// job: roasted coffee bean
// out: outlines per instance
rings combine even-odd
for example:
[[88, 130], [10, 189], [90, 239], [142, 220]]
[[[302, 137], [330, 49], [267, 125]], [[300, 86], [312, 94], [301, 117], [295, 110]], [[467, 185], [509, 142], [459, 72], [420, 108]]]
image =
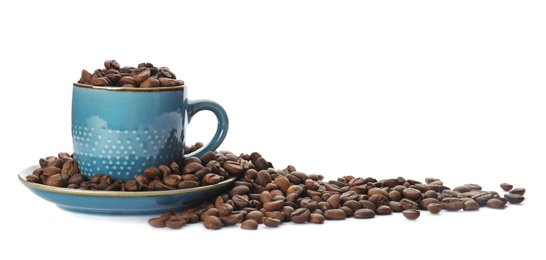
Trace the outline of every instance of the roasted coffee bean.
[[323, 224], [325, 222], [325, 218], [323, 214], [317, 213], [311, 213], [308, 222], [309, 220], [309, 223], [319, 224]]
[[275, 200], [277, 201], [273, 201], [267, 202], [263, 204], [263, 208], [267, 211], [278, 211], [282, 209], [284, 205], [284, 201], [280, 200]]
[[265, 217], [264, 213], [256, 209], [251, 211], [246, 214], [245, 219], [251, 219], [255, 221], [259, 224], [262, 224], [263, 222], [263, 218]]
[[414, 201], [407, 198], [405, 198], [400, 201], [400, 205], [403, 210], [412, 209], [420, 209], [420, 207], [418, 203]]
[[405, 210], [402, 212], [404, 217], [410, 220], [414, 220], [420, 217], [420, 212], [419, 210], [411, 209], [407, 209], [409, 210]]
[[389, 207], [391, 206], [383, 205], [381, 206], [379, 206], [376, 210], [376, 214], [379, 215], [385, 215], [392, 214], [393, 212], [393, 210]]
[[488, 206], [486, 207], [497, 209], [504, 209], [506, 205], [504, 201], [501, 200], [496, 198], [491, 198], [493, 199], [488, 200], [486, 204]]
[[466, 211], [478, 210], [481, 207], [479, 203], [472, 199], [470, 199], [468, 200], [463, 202], [463, 210]]
[[501, 183], [500, 186], [502, 190], [507, 191], [508, 191], [512, 190], [513, 186], [512, 184], [506, 183]]
[[509, 191], [510, 194], [518, 194], [523, 196], [524, 195], [526, 190], [524, 189], [526, 188], [515, 188]]
[[244, 217], [243, 213], [241, 212], [232, 212], [231, 214], [223, 215], [221, 214], [219, 217], [224, 225], [227, 226], [231, 226], [239, 223], [243, 221]]
[[461, 199], [457, 198], [445, 198], [441, 200], [442, 209], [449, 211], [457, 211], [463, 209], [463, 202]]
[[361, 219], [366, 218], [374, 218], [376, 214], [375, 213], [373, 210], [367, 208], [363, 208], [355, 211], [354, 210], [353, 217]]
[[434, 203], [430, 203], [427, 205], [427, 209], [430, 213], [434, 214], [437, 214], [441, 212], [442, 208], [442, 205], [440, 203], [436, 203], [432, 202]]
[[206, 229], [210, 229], [215, 230], [219, 229], [223, 226], [223, 222], [222, 221], [218, 216], [210, 215], [203, 219], [203, 225]]
[[257, 230], [259, 226], [259, 223], [252, 219], [246, 219], [248, 220], [244, 220], [241, 224], [241, 228], [247, 230]]
[[405, 188], [402, 192], [402, 194], [404, 197], [414, 201], [420, 199], [421, 199], [422, 195], [421, 191], [414, 188]]
[[514, 204], [519, 204], [524, 201], [524, 196], [520, 194], [512, 193], [508, 193], [510, 194], [504, 194], [504, 197], [509, 203]]
[[179, 229], [186, 225], [187, 221], [187, 219], [182, 216], [178, 215], [176, 215], [168, 218], [165, 222], [165, 224], [168, 228], [173, 229]]
[[325, 211], [324, 214], [325, 219], [330, 220], [342, 220], [346, 219], [347, 215], [346, 212], [341, 209], [331, 209]]
[[290, 216], [291, 221], [295, 223], [304, 223], [308, 221], [310, 217], [311, 212], [309, 209], [305, 208], [298, 208], [293, 211]]
[[264, 225], [268, 227], [277, 227], [281, 224], [281, 220], [277, 218], [268, 217], [264, 217], [263, 222]]

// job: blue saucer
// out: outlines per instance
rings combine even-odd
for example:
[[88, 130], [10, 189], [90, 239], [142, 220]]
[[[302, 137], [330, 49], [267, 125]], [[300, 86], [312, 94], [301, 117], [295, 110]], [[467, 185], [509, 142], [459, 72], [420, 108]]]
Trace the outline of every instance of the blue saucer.
[[103, 191], [81, 190], [55, 187], [29, 182], [25, 179], [27, 175], [32, 174], [33, 170], [40, 167], [36, 165], [23, 169], [18, 175], [19, 180], [29, 189], [35, 194], [45, 200], [56, 204], [57, 206], [66, 210], [88, 213], [103, 214], [126, 214], [130, 215], [153, 214], [162, 213], [168, 211], [178, 211], [195, 205], [207, 199], [212, 198], [227, 189], [228, 185], [234, 182], [236, 178], [231, 178], [214, 185], [202, 186], [193, 188], [164, 191], [141, 191], [137, 192], [119, 191]]

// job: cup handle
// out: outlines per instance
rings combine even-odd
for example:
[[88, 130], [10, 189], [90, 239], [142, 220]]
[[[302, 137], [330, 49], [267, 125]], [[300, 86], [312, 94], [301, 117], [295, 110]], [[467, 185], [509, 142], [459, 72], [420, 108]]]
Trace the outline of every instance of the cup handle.
[[190, 157], [200, 157], [208, 151], [212, 151], [217, 149], [226, 137], [229, 126], [229, 122], [227, 114], [223, 108], [217, 103], [213, 101], [209, 100], [199, 99], [201, 100], [188, 100], [188, 110], [187, 108], [188, 124], [189, 124], [193, 116], [197, 113], [201, 111], [207, 110], [213, 112], [216, 117], [218, 122], [216, 131], [214, 136], [209, 143], [205, 144], [204, 146], [189, 154], [185, 154], [182, 158], [186, 159]]

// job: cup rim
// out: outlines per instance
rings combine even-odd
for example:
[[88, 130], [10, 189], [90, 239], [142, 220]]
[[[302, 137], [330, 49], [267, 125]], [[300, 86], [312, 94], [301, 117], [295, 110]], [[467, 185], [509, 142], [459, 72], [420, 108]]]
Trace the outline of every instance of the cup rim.
[[185, 85], [169, 87], [144, 88], [126, 87], [104, 86], [97, 86], [75, 82], [74, 81], [73, 86], [78, 87], [91, 89], [102, 90], [112, 91], [127, 92], [154, 92], [169, 91], [184, 90], [187, 86]]

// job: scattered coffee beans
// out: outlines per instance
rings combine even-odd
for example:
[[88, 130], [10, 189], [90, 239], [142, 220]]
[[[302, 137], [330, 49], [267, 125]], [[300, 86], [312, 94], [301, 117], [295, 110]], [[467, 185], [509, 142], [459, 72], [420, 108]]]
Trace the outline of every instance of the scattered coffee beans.
[[[229, 151], [209, 151], [199, 158], [193, 157], [187, 158], [184, 162], [148, 168], [133, 180], [121, 181], [113, 180], [105, 175], [97, 174], [89, 178], [79, 172], [77, 164], [71, 154], [64, 153], [39, 159], [40, 167], [27, 177], [27, 181], [65, 188], [96, 190], [135, 191], [177, 189], [213, 184], [227, 178], [236, 178], [232, 185], [222, 193], [214, 198], [177, 213], [169, 211], [148, 220], [150, 226], [160, 228], [180, 229], [189, 224], [201, 222], [206, 229], [214, 230], [237, 225], [246, 230], [257, 230], [261, 224], [268, 228], [276, 228], [287, 222], [302, 224], [307, 223], [322, 224], [327, 221], [349, 219], [370, 219], [378, 215], [389, 215], [401, 212], [406, 219], [414, 220], [420, 217], [421, 211], [426, 210], [432, 214], [438, 214], [442, 211], [471, 211], [486, 207], [503, 210], [509, 204], [520, 204], [524, 199], [525, 189], [502, 183], [501, 188], [506, 192], [503, 196], [493, 191], [483, 191], [480, 185], [472, 183], [456, 186], [452, 189], [444, 185], [442, 181], [436, 178], [426, 178], [424, 182], [402, 177], [383, 179], [357, 177], [349, 175], [326, 181], [322, 175], [305, 173], [298, 170], [292, 165], [279, 169], [257, 152], [237, 156]], [[201, 142], [184, 149], [189, 153], [201, 147]]]
[[76, 82], [90, 85], [106, 87], [106, 86], [117, 87], [150, 88], [180, 86], [184, 85], [184, 81], [177, 79], [175, 74], [167, 67], [157, 67], [150, 63], [145, 62], [140, 64], [136, 67], [127, 66], [121, 67], [119, 63], [115, 60], [106, 60], [104, 63], [104, 68], [97, 69], [92, 73], [84, 69], [82, 71], [80, 79]]

